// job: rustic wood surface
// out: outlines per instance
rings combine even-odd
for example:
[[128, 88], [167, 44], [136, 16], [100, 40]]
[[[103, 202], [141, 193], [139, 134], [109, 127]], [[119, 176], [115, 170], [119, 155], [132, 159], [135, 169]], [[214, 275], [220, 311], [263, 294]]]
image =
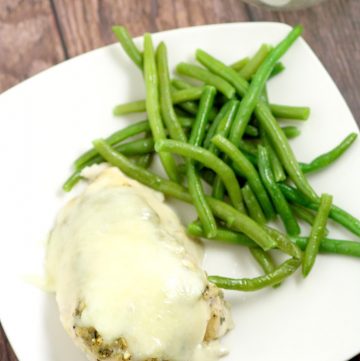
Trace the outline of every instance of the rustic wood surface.
[[[126, 25], [134, 36], [139, 35], [146, 31], [154, 32], [174, 28], [213, 23], [251, 21], [279, 21], [291, 24], [300, 23], [304, 25], [306, 30], [304, 36], [332, 76], [349, 105], [359, 125], [360, 124], [360, 0], [332, 0], [309, 9], [295, 12], [273, 12], [247, 5], [238, 0], [59, 0], [0, 0], [0, 93], [23, 80], [57, 63], [92, 49], [114, 42], [111, 32], [111, 25], [120, 23]], [[0, 361], [16, 361], [17, 359], [10, 347], [0, 325]], [[360, 361], [360, 355], [351, 360]]]

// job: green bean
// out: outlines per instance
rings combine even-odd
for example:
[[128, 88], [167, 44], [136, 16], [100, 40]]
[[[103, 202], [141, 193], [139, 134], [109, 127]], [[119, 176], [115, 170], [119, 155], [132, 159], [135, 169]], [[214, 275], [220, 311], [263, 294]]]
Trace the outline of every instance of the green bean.
[[216, 175], [212, 184], [212, 189], [211, 196], [215, 198], [216, 199], [223, 200], [225, 196], [225, 186], [219, 175]]
[[274, 148], [286, 171], [299, 190], [311, 200], [316, 201], [318, 198], [315, 192], [304, 175], [287, 140], [286, 136], [279, 126], [276, 120], [272, 115], [270, 110], [263, 102], [259, 101], [256, 111], [256, 114], [261, 126], [269, 137]]
[[[196, 55], [198, 61], [212, 72], [221, 77], [233, 85], [237, 92], [240, 96], [244, 96], [248, 90], [249, 86], [246, 80], [241, 77], [234, 69], [228, 67], [223, 63], [209, 54], [202, 50], [198, 49]], [[281, 105], [280, 107], [288, 108], [292, 109], [294, 107], [284, 106]], [[275, 110], [276, 112], [276, 105]]]
[[228, 112], [228, 110], [231, 105], [236, 100], [233, 100], [226, 102], [221, 108], [219, 112], [211, 124], [208, 130], [203, 143], [204, 148], [208, 149], [211, 144], [211, 138], [214, 136], [221, 121], [224, 119]]
[[[248, 237], [241, 233], [231, 231], [225, 228], [218, 227], [216, 234], [211, 240], [219, 241], [224, 242], [231, 244], [240, 245], [248, 247], [256, 247], [256, 243], [254, 242]], [[201, 237], [205, 238], [206, 237], [202, 226], [196, 222], [192, 222], [187, 227], [187, 233], [191, 236], [197, 237]]]
[[153, 153], [149, 153], [147, 154], [141, 155], [137, 160], [136, 158], [135, 164], [138, 166], [146, 169], [150, 167], [152, 161], [153, 155]]
[[[132, 178], [147, 186], [163, 193], [166, 195], [171, 196], [188, 203], [192, 203], [192, 197], [184, 187], [170, 180], [165, 179], [137, 166], [129, 161], [126, 157], [114, 151], [105, 141], [100, 139], [93, 142], [94, 146], [104, 159], [111, 164], [119, 168], [123, 173]], [[207, 196], [205, 197], [215, 216], [222, 220], [228, 227], [236, 231], [243, 233], [265, 250], [268, 250], [276, 247], [276, 243], [261, 226], [257, 224], [254, 220], [243, 214], [224, 202], [215, 199]]]
[[[221, 179], [217, 174], [212, 185], [212, 189], [211, 196], [216, 199], [223, 200], [225, 196], [226, 191], [225, 186]], [[227, 156], [225, 155], [223, 158], [224, 162], [225, 161], [227, 160]]]
[[268, 55], [272, 48], [272, 47], [266, 44], [263, 44], [256, 53], [250, 60], [239, 72], [240, 76], [246, 80], [250, 80], [251, 78], [256, 72], [265, 59]]
[[209, 119], [209, 113], [212, 108], [216, 92], [215, 88], [211, 86], [205, 86], [202, 95], [200, 99], [199, 110], [196, 117], [195, 121], [193, 125], [191, 136], [189, 140], [189, 143], [196, 146], [201, 146], [204, 140], [206, 127], [208, 123]]
[[[205, 197], [205, 195], [194, 161], [191, 159], [187, 159], [187, 176], [189, 191], [191, 195], [200, 220], [204, 227], [207, 236], [210, 237], [216, 233], [216, 222], [209, 205]], [[200, 146], [204, 140], [205, 132], [208, 121], [210, 109], [212, 108], [216, 92], [215, 88], [210, 86], [205, 86], [205, 87], [200, 100], [199, 109], [194, 123], [191, 132], [189, 140], [190, 145], [196, 146]]]
[[204, 90], [204, 87], [192, 87], [194, 88], [190, 88], [182, 90], [177, 91], [171, 94], [173, 104], [177, 104], [192, 100], [199, 100]]
[[194, 118], [182, 116], [177, 116], [178, 120], [183, 128], [190, 128], [192, 127], [195, 120]]
[[253, 112], [254, 111], [265, 84], [271, 73], [273, 68], [276, 63], [302, 33], [302, 29], [300, 26], [296, 26], [287, 36], [287, 37], [278, 44], [269, 54], [262, 63], [252, 79], [251, 83], [240, 104], [230, 135], [230, 139], [234, 144], [238, 144], [238, 142], [242, 137], [246, 127]]
[[120, 43], [122, 47], [131, 60], [142, 70], [143, 68], [143, 57], [142, 55], [134, 43], [130, 35], [125, 27], [121, 26], [114, 26], [113, 25], [112, 30], [117, 39]]
[[272, 78], [279, 74], [285, 70], [285, 66], [280, 62], [279, 62], [277, 63], [276, 63], [271, 74], [269, 78]]
[[[260, 266], [266, 275], [272, 272], [276, 269], [276, 265], [269, 252], [267, 252], [258, 247], [253, 247], [251, 248], [250, 249], [250, 253], [251, 253], [253, 257]], [[278, 287], [282, 284], [280, 283], [272, 285], [274, 289]]]
[[198, 107], [196, 103], [192, 101], [184, 101], [186, 102], [179, 103], [175, 109], [175, 110], [178, 114], [180, 110], [183, 114], [188, 115], [188, 114], [192, 115], [196, 115], [198, 110]]
[[70, 192], [75, 185], [82, 179], [81, 172], [81, 170], [75, 170], [70, 176], [64, 183], [62, 187], [63, 191], [68, 192]]
[[229, 67], [206, 52], [200, 49], [197, 49], [196, 54], [196, 59], [205, 67], [210, 70], [209, 74], [214, 74], [218, 77], [224, 79], [227, 83], [232, 85], [240, 96], [244, 96], [248, 89], [249, 85], [246, 80], [241, 77], [235, 70]]
[[[206, 135], [204, 142], [204, 147], [208, 149], [215, 154], [217, 154], [216, 148], [211, 142], [211, 138], [216, 134], [220, 134], [227, 137], [228, 133], [230, 129], [233, 117], [234, 117], [233, 112], [236, 111], [239, 102], [235, 100], [230, 100], [224, 104], [215, 118], [210, 127]], [[248, 125], [245, 131], [245, 134], [255, 137], [258, 136], [258, 131], [256, 127]]]
[[279, 266], [272, 272], [262, 276], [251, 279], [247, 278], [240, 279], [236, 279], [218, 276], [209, 276], [208, 280], [213, 283], [217, 286], [221, 288], [234, 290], [245, 291], [256, 291], [268, 286], [272, 286], [277, 284], [281, 282], [295, 272], [300, 265], [300, 261], [296, 259], [289, 259]]
[[[323, 238], [320, 243], [319, 251], [325, 253], [332, 253], [345, 255], [357, 257], [360, 257], [360, 242], [351, 241], [347, 240], [337, 240], [333, 239]], [[294, 237], [293, 239], [298, 246], [303, 250], [305, 250], [308, 243], [308, 237]]]
[[[300, 120], [304, 120], [308, 119], [310, 112], [310, 108], [306, 107], [293, 106], [274, 104], [270, 104], [270, 108], [274, 116], [279, 118], [283, 118]], [[183, 83], [181, 81], [176, 79], [171, 82], [178, 85]], [[189, 89], [190, 85], [187, 85], [187, 88], [182, 88], [178, 87], [178, 89], [184, 90], [185, 89]], [[199, 54], [206, 53], [201, 50], [198, 50]], [[248, 86], [245, 82], [246, 89]], [[175, 97], [176, 93], [175, 91], [174, 95]], [[197, 89], [196, 87], [192, 89]], [[246, 130], [248, 128], [245, 128], [245, 132]], [[243, 87], [240, 88], [243, 89]], [[243, 85], [244, 87], [244, 82]]]
[[235, 208], [243, 212], [245, 211], [240, 188], [233, 170], [225, 163], [209, 151], [203, 148], [182, 142], [171, 140], [164, 140], [156, 142], [155, 149], [159, 152], [169, 152], [181, 155], [188, 158], [198, 161], [208, 168], [213, 170], [221, 179], [224, 183], [232, 203]]
[[265, 149], [266, 147], [269, 156], [271, 168], [274, 175], [275, 181], [277, 182], [286, 180], [286, 175], [283, 168], [281, 163], [276, 153], [270, 144], [270, 143], [266, 144], [265, 145]]
[[248, 57], [241, 59], [230, 65], [230, 67], [234, 69], [235, 71], [239, 71], [245, 67], [250, 60], [250, 58]]
[[270, 107], [271, 112], [273, 113], [274, 117], [279, 118], [294, 120], [306, 120], [309, 118], [310, 114], [310, 107], [292, 106], [281, 105], [275, 104], [271, 104]]
[[210, 207], [205, 197], [204, 191], [194, 163], [190, 160], [191, 161], [187, 161], [187, 176], [189, 191], [190, 193], [199, 218], [204, 228], [207, 237], [213, 237], [216, 233], [217, 228], [215, 219]]
[[[213, 239], [213, 240], [227, 243], [232, 244], [245, 246], [250, 247], [251, 252], [254, 257], [264, 270], [267, 273], [273, 272], [276, 267], [273, 262], [270, 255], [257, 246], [253, 241], [243, 234], [234, 232], [227, 229], [222, 228], [218, 227], [216, 234]], [[198, 223], [194, 222], [189, 224], [187, 228], [187, 232], [190, 236], [201, 237], [205, 237], [203, 229]], [[300, 251], [298, 249], [296, 245], [294, 245], [289, 239], [290, 245], [290, 252], [289, 250], [289, 246], [286, 244], [285, 248], [288, 253], [294, 253], [298, 256]], [[276, 238], [280, 232], [275, 233]]]
[[[249, 58], [244, 58], [230, 65], [230, 67], [239, 72], [249, 61]], [[279, 74], [285, 70], [285, 66], [280, 62], [276, 63], [271, 74], [269, 78], [270, 79], [274, 77]]]
[[228, 155], [230, 159], [234, 162], [248, 180], [249, 184], [256, 196], [258, 200], [262, 207], [266, 217], [270, 219], [274, 217], [274, 211], [270, 200], [263, 186], [259, 176], [256, 170], [249, 160], [245, 157], [241, 151], [233, 144], [225, 138], [220, 135], [216, 135], [211, 141], [223, 152]]
[[[332, 205], [329, 215], [329, 217], [356, 235], [360, 237], [360, 220], [356, 218], [347, 212], [336, 205]], [[314, 202], [308, 199], [304, 196], [296, 189], [283, 183], [279, 183], [279, 186], [282, 192], [289, 201], [296, 204], [299, 204], [307, 208], [317, 211], [319, 207], [319, 202], [318, 200]]]
[[114, 146], [114, 149], [119, 152], [126, 156], [133, 155], [143, 155], [154, 152], [154, 141], [152, 137], [148, 137], [143, 139], [139, 139], [125, 143], [118, 144]]
[[178, 120], [174, 111], [171, 95], [169, 72], [167, 54], [167, 50], [165, 45], [162, 41], [157, 48], [156, 57], [157, 64], [158, 68], [159, 80], [160, 104], [161, 112], [164, 122], [171, 138], [177, 140], [185, 142], [187, 141], [187, 139], [179, 121]]
[[255, 126], [249, 125], [248, 125], [245, 130], [245, 134], [250, 136], [253, 137], [257, 137], [259, 135], [259, 131], [258, 130]]
[[[146, 108], [151, 130], [155, 141], [158, 141], [162, 139], [166, 139], [166, 135], [164, 130], [160, 113], [159, 105], [158, 82], [158, 76], [156, 66], [155, 57], [151, 35], [147, 32], [144, 36], [144, 75], [146, 90]], [[178, 181], [178, 176], [175, 162], [170, 153], [159, 153], [160, 159], [169, 178], [175, 181]]]
[[[136, 135], [150, 130], [150, 126], [147, 120], [146, 120], [133, 124], [132, 124], [122, 129], [117, 131], [105, 139], [111, 145], [121, 142], [121, 141]], [[74, 161], [75, 168], [79, 168], [90, 159], [97, 155], [97, 151], [93, 148], [85, 152]]]
[[[231, 83], [235, 88], [239, 95], [243, 96], [247, 91], [249, 86], [247, 82], [242, 78], [232, 69], [228, 67], [224, 64], [207, 53], [205, 51], [198, 49], [196, 54], [197, 60], [203, 64], [206, 67], [216, 74], [222, 77]], [[241, 143], [241, 138], [238, 142]]]
[[308, 164], [300, 163], [301, 168], [304, 173], [308, 173], [310, 172], [317, 171], [328, 166], [338, 159], [353, 143], [357, 137], [357, 133], [351, 133], [339, 144], [334, 148], [328, 152], [325, 153], [317, 157]]
[[178, 172], [182, 175], [186, 175], [186, 165], [185, 163], [181, 163], [179, 164], [178, 165]]
[[[239, 148], [243, 154], [250, 160], [251, 158], [251, 162], [256, 165], [257, 165], [257, 154], [258, 156], [257, 146], [249, 141], [243, 140], [242, 139], [239, 145]], [[213, 152], [214, 147], [210, 147], [209, 150]], [[216, 155], [218, 152], [219, 151], [216, 151]], [[218, 134], [222, 135], [221, 133]]]
[[291, 235], [298, 235], [300, 232], [300, 228], [285, 198], [277, 184], [271, 169], [269, 158], [266, 150], [263, 146], [259, 146], [259, 156], [258, 160], [259, 172], [264, 185], [270, 195], [274, 205], [282, 220], [284, 224], [286, 231]]
[[258, 247], [253, 247], [249, 249], [252, 255], [262, 268], [265, 273], [269, 273], [273, 272], [276, 267], [276, 266], [273, 260], [270, 255], [270, 254]]
[[320, 244], [323, 238], [325, 238], [325, 230], [328, 218], [332, 203], [332, 196], [327, 194], [322, 194], [320, 198], [319, 207], [318, 211], [316, 215], [314, 223], [312, 227], [310, 235], [304, 254], [302, 265], [302, 272], [305, 278], [309, 274], [314, 264], [319, 250]]
[[269, 104], [269, 98], [268, 94], [267, 85], [265, 84], [261, 95], [261, 99], [267, 104]]
[[212, 182], [208, 184], [212, 186], [212, 189], [211, 196], [216, 199], [223, 200], [225, 195], [225, 186], [220, 177], [216, 174]]
[[257, 146], [250, 141], [242, 140], [239, 143], [239, 149], [243, 152], [245, 152], [254, 156], [257, 157], [258, 153]]
[[[213, 187], [211, 195], [216, 199], [223, 200], [225, 195], [225, 185], [219, 176], [217, 175], [214, 180]], [[244, 210], [245, 212], [245, 207]]]
[[[179, 104], [179, 106], [184, 110], [191, 114], [197, 114], [198, 110], [198, 108], [197, 104], [193, 101], [186, 101]], [[193, 87], [192, 85], [180, 79], [173, 79], [171, 82], [172, 87], [177, 90], [183, 90], [188, 89]], [[210, 118], [211, 116], [211, 119], [215, 117], [215, 113], [214, 115], [212, 111]]]
[[244, 201], [250, 217], [260, 224], [264, 224], [266, 223], [266, 219], [264, 214], [254, 194], [249, 185], [250, 184], [246, 184], [242, 189], [242, 193]]
[[116, 105], [113, 110], [113, 115], [115, 116], [119, 116], [133, 113], [144, 112], [146, 111], [146, 107], [145, 100], [137, 100], [139, 101], [134, 101]]
[[[171, 93], [171, 98], [172, 104], [178, 104], [186, 102], [190, 100], [197, 100], [200, 98], [203, 91], [203, 87], [195, 87], [191, 88], [177, 91]], [[136, 101], [120, 104], [116, 106], [113, 110], [113, 115], [118, 116], [134, 113], [145, 112], [146, 110], [146, 102], [147, 101], [143, 100]]]
[[[296, 259], [302, 259], [302, 254], [301, 249], [305, 249], [296, 243], [303, 243], [307, 242], [300, 237], [292, 237], [292, 240], [281, 232], [273, 228], [269, 227], [265, 227], [265, 231], [277, 242], [277, 248], [287, 254]], [[254, 242], [248, 237], [241, 233], [235, 232], [225, 228], [218, 227], [217, 232], [213, 239], [219, 242], [221, 242], [238, 245], [245, 246], [250, 248], [257, 247], [256, 243]], [[200, 224], [194, 223], [190, 223], [187, 228], [188, 235], [199, 237], [205, 237], [203, 229]], [[359, 251], [360, 247], [350, 246], [355, 250]], [[360, 243], [354, 242], [353, 243], [360, 245]], [[291, 242], [294, 241], [295, 243]]]
[[[147, 138], [143, 139], [140, 139], [126, 143], [122, 143], [114, 145], [114, 150], [123, 154], [124, 155], [142, 155], [147, 157], [150, 153], [154, 151], [154, 142], [152, 138]], [[95, 155], [84, 162], [77, 166], [73, 174], [67, 179], [63, 185], [63, 191], [69, 192], [81, 179], [81, 172], [85, 167], [90, 166], [94, 164], [99, 164], [105, 160], [94, 150]]]
[[[269, 136], [278, 155], [285, 169], [290, 177], [302, 192], [312, 199], [317, 200], [316, 194], [309, 184], [301, 170], [299, 165], [285, 136], [267, 105], [262, 101], [257, 99], [257, 105], [255, 111], [257, 118]], [[213, 57], [203, 51], [198, 50], [196, 54], [197, 59], [205, 66], [217, 75], [222, 77], [234, 86], [239, 95], [244, 96], [248, 93], [249, 84], [232, 69]], [[234, 144], [239, 144], [241, 138], [236, 135], [243, 130], [248, 122], [242, 122], [235, 127], [232, 138]], [[274, 49], [271, 53], [270, 59], [273, 61], [276, 57], [273, 55], [279, 54], [278, 50]], [[296, 32], [291, 34], [297, 36], [300, 29], [296, 27]], [[268, 62], [264, 62], [262, 66], [268, 66]], [[282, 45], [287, 45], [282, 42]], [[283, 49], [281, 45], [280, 50]], [[261, 74], [263, 78], [263, 72]]]
[[[186, 102], [179, 103], [178, 106], [179, 107], [184, 111], [191, 115], [196, 115], [198, 111], [198, 105], [194, 102], [190, 101], [186, 101]], [[209, 120], [213, 120], [216, 116], [218, 112], [216, 108], [214, 107], [210, 110], [209, 115]]]
[[[276, 269], [276, 265], [270, 254], [270, 253], [267, 252], [258, 247], [253, 247], [249, 249], [253, 257], [257, 262], [265, 273], [266, 274], [268, 274], [272, 272]], [[279, 284], [281, 283], [273, 285], [274, 289], [275, 288], [281, 285]]]
[[[180, 107], [184, 110], [191, 114], [197, 114], [198, 108], [197, 104], [193, 101], [187, 101], [179, 104]], [[171, 82], [172, 87], [177, 90], [183, 90], [188, 89], [193, 87], [192, 85], [180, 79], [173, 79]]]
[[[248, 153], [242, 149], [240, 148], [239, 148], [240, 150], [243, 154], [254, 167], [257, 168], [258, 164], [258, 159], [257, 154], [255, 155]], [[244, 174], [241, 170], [237, 165], [237, 164], [233, 162], [232, 165], [232, 167], [234, 171], [238, 176], [242, 178], [246, 178]]]
[[226, 81], [220, 77], [196, 65], [184, 63], [180, 63], [176, 68], [177, 73], [183, 75], [194, 78], [200, 80], [209, 85], [214, 86], [217, 90], [223, 94], [229, 99], [233, 97], [235, 93], [235, 89]]
[[275, 240], [277, 244], [277, 248], [287, 254], [296, 259], [302, 259], [302, 253], [299, 247], [291, 241], [291, 240], [288, 236], [274, 228], [266, 226], [265, 229], [271, 237]]
[[77, 183], [83, 178], [81, 174], [82, 171], [85, 167], [90, 166], [94, 164], [98, 164], [104, 161], [102, 157], [98, 155], [91, 159], [87, 162], [82, 165], [80, 169], [75, 169], [74, 171], [68, 178], [64, 183], [62, 187], [63, 191], [68, 192], [70, 192]]
[[281, 129], [284, 134], [288, 139], [292, 139], [299, 136], [301, 133], [301, 132], [298, 127], [292, 126], [284, 126], [286, 127], [281, 127]]
[[131, 162], [124, 156], [116, 151], [103, 139], [93, 141], [93, 144], [98, 153], [109, 163], [119, 168], [124, 173], [130, 177], [158, 191], [189, 203], [191, 203], [191, 196], [186, 191], [184, 187], [174, 182], [156, 175], [147, 170], [137, 166]]
[[[234, 100], [231, 100], [228, 102], [229, 106], [225, 115], [221, 120], [216, 128], [215, 134], [220, 134], [226, 137], [228, 134], [238, 106], [238, 101]], [[217, 199], [223, 199], [225, 192], [225, 187], [219, 175], [217, 175], [214, 181], [213, 185], [212, 196]], [[208, 146], [209, 151], [215, 155], [219, 155], [219, 152], [215, 145], [211, 143], [211, 139], [214, 134], [210, 134], [210, 130], [207, 135], [211, 145]], [[226, 164], [228, 160], [226, 154], [223, 159]]]
[[181, 79], [172, 79], [171, 82], [172, 86], [176, 89], [178, 90], [182, 90], [187, 89], [193, 87], [191, 84]]
[[[219, 176], [217, 174], [212, 185], [212, 191], [211, 195], [216, 199], [223, 200], [225, 196], [225, 186], [223, 182]], [[222, 158], [226, 161], [227, 160], [226, 157], [228, 156], [226, 156]], [[245, 211], [245, 208], [244, 209]]]
[[274, 175], [275, 179], [276, 182], [283, 181], [286, 179], [286, 175], [280, 161], [269, 140], [267, 135], [262, 128], [260, 128], [260, 132], [262, 144], [264, 145], [268, 153], [272, 171]]
[[315, 218], [315, 216], [310, 210], [306, 208], [296, 204], [291, 204], [290, 207], [294, 215], [307, 223], [312, 226], [314, 222]]
[[270, 236], [268, 234], [264, 228], [249, 217], [234, 208], [226, 203], [215, 199], [211, 197], [207, 197], [210, 206], [215, 216], [221, 219], [225, 223], [227, 227], [235, 231], [243, 233], [255, 242], [264, 250], [268, 250], [276, 247], [277, 245], [276, 241]]
[[[302, 206], [295, 204], [291, 204], [290, 207], [294, 215], [298, 218], [304, 221], [310, 225], [312, 226], [315, 220], [315, 214], [310, 210]], [[329, 232], [328, 228], [325, 228], [325, 235], [326, 237], [329, 233]]]

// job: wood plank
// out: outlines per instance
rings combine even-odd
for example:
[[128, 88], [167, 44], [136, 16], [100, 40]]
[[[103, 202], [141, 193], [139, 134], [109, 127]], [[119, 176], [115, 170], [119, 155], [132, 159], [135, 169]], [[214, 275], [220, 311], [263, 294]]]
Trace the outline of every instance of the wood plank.
[[215, 1], [209, 0], [198, 1], [188, 0], [165, 0], [161, 1], [139, 0], [120, 0], [115, 7], [114, 2], [110, 0], [54, 0], [54, 6], [58, 14], [60, 27], [70, 57], [115, 41], [111, 31], [111, 26], [115, 24], [125, 24], [134, 37], [148, 31], [155, 32], [180, 27], [205, 24], [248, 20], [246, 6], [238, 0]]
[[0, 75], [0, 93], [8, 88], [64, 59], [64, 53], [49, 0], [30, 0], [26, 1], [16, 0], [2, 0], [0, 3]]
[[0, 360], [3, 361], [18, 361], [9, 343], [8, 342], [0, 323]]
[[261, 9], [253, 6], [249, 6], [249, 12], [252, 20], [259, 21], [279, 21], [287, 23], [291, 25], [301, 24], [305, 27], [304, 37], [326, 68], [336, 83], [352, 111], [355, 118], [360, 127], [360, 87], [357, 85], [360, 84], [360, 0], [329, 0], [324, 3], [309, 9], [295, 12], [273, 12]]

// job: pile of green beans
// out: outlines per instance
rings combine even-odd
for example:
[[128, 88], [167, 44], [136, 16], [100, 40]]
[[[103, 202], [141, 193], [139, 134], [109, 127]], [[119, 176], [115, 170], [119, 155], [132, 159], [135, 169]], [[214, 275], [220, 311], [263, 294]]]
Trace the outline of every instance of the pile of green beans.
[[[106, 161], [130, 177], [168, 196], [193, 204], [198, 218], [187, 226], [188, 235], [220, 242], [239, 245], [249, 248], [252, 256], [264, 273], [254, 279], [209, 276], [209, 281], [222, 288], [243, 291], [253, 291], [270, 286], [277, 287], [300, 267], [305, 278], [313, 268], [318, 253], [332, 253], [360, 257], [360, 242], [353, 240], [336, 240], [328, 237], [328, 218], [333, 220], [353, 233], [355, 237], [360, 237], [360, 220], [333, 204], [333, 197], [327, 194], [317, 195], [306, 178], [306, 173], [323, 170], [340, 158], [355, 141], [358, 134], [351, 133], [333, 149], [315, 158], [309, 163], [298, 162], [288, 140], [301, 135], [298, 126], [281, 127], [281, 120], [306, 121], [310, 115], [309, 107], [272, 104], [268, 103], [266, 83], [286, 68], [279, 60], [303, 32], [298, 25], [277, 45], [262, 44], [252, 57], [245, 57], [229, 66], [199, 48], [194, 56], [200, 64], [179, 63], [175, 71], [187, 79], [171, 78], [166, 44], [162, 42], [155, 48], [150, 34], [144, 34], [144, 52], [139, 50], [124, 27], [116, 25], [113, 30], [124, 51], [143, 74], [146, 95], [145, 99], [117, 105], [113, 110], [114, 116], [146, 112], [148, 120], [137, 122], [119, 130], [106, 138], [93, 141], [93, 147], [74, 160], [74, 171], [62, 187], [69, 192], [82, 178], [82, 170], [86, 167]], [[167, 179], [148, 170], [155, 153], [159, 155]], [[281, 264], [277, 264], [269, 252], [275, 248], [289, 257]], [[278, 217], [282, 222], [282, 230], [270, 227], [268, 223]], [[303, 221], [312, 227], [310, 231], [303, 227]], [[204, 187], [203, 180], [210, 186], [210, 190]]]

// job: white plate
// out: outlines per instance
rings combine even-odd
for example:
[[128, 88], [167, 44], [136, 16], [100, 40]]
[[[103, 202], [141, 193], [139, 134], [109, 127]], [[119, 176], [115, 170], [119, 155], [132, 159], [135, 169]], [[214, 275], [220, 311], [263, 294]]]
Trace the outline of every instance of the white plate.
[[[60, 189], [61, 183], [69, 173], [72, 160], [89, 146], [91, 139], [109, 134], [130, 121], [112, 117], [112, 108], [117, 103], [142, 98], [144, 94], [143, 80], [139, 72], [124, 55], [119, 45], [112, 45], [84, 55], [52, 68], [14, 88], [0, 96], [0, 121], [2, 172], [0, 183], [1, 232], [0, 273], [2, 287], [0, 301], [1, 321], [20, 361], [55, 361], [85, 360], [84, 356], [76, 349], [61, 327], [53, 296], [43, 293], [28, 281], [29, 276], [42, 270], [43, 245], [58, 210], [66, 200]], [[236, 328], [223, 340], [230, 352], [225, 361], [243, 360], [248, 361], [343, 361], [360, 352], [360, 264], [358, 259], [327, 255], [320, 256], [312, 273], [305, 281], [297, 274], [279, 288], [252, 293], [226, 293], [232, 305]], [[312, 109], [311, 119], [302, 125], [302, 136], [292, 142], [299, 159], [305, 161], [337, 144], [348, 132], [358, 131], [353, 118], [341, 95], [325, 70], [306, 43], [300, 39], [283, 59], [287, 71], [269, 82], [270, 101], [288, 104], [309, 105]], [[155, 43], [164, 40], [168, 46], [171, 66], [181, 61], [193, 59], [195, 49], [200, 47], [229, 63], [255, 51], [263, 43], [274, 44], [284, 37], [289, 30], [288, 26], [276, 23], [243, 23], [197, 27], [154, 34]], [[319, 192], [327, 191], [335, 195], [335, 202], [359, 217], [360, 144], [356, 143], [341, 161], [319, 174], [311, 176], [311, 182]], [[259, 271], [243, 248], [210, 246], [205, 258], [205, 266], [208, 272], [236, 277], [257, 275]], [[334, 236], [357, 239], [338, 227], [334, 229]]]

